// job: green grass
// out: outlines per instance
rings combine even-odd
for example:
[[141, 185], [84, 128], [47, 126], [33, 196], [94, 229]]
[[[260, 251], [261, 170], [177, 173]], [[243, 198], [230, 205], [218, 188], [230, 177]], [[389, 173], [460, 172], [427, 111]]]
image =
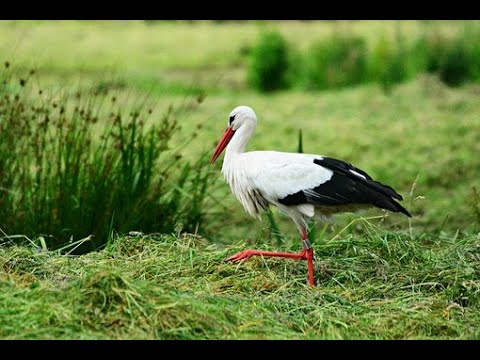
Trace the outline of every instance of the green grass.
[[[111, 90], [112, 85], [101, 81], [86, 90], [78, 87], [66, 87], [56, 94], [30, 85], [36, 80], [33, 69], [27, 77], [17, 74], [8, 62], [0, 74], [0, 132], [3, 136], [0, 147], [0, 225], [6, 233], [27, 235], [33, 237], [44, 233], [48, 247], [60, 248], [67, 242], [89, 237], [90, 241], [83, 244], [79, 251], [91, 251], [104, 246], [113, 230], [124, 234], [132, 229], [150, 232], [171, 232], [181, 223], [185, 232], [202, 230], [203, 205], [212, 172], [205, 155], [196, 157], [195, 161], [184, 160], [180, 147], [171, 145], [179, 130], [179, 118], [185, 116], [185, 109], [170, 106], [161, 113], [155, 107], [154, 100], [145, 96], [124, 101], [125, 97], [117, 97]], [[190, 99], [198, 104], [201, 99]]]
[[223, 247], [193, 235], [173, 236], [162, 235], [119, 238], [105, 250], [80, 256], [59, 255], [34, 246], [0, 247], [0, 338], [7, 339], [478, 339], [480, 284], [479, 280], [478, 235], [451, 237], [440, 234], [435, 237], [386, 232], [366, 222], [360, 222], [371, 232], [369, 236], [348, 235], [324, 241], [316, 246], [316, 289], [306, 286], [306, 267], [304, 262], [255, 258], [243, 264], [224, 263], [223, 259], [237, 251], [245, 249], [245, 245], [240, 244]]

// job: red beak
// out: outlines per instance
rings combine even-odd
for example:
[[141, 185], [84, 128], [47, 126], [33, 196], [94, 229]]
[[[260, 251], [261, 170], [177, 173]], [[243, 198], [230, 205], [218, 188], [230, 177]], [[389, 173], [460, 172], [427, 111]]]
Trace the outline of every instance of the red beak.
[[210, 160], [210, 163], [214, 163], [228, 144], [233, 136], [235, 131], [230, 127], [228, 127], [217, 145], [213, 154]]

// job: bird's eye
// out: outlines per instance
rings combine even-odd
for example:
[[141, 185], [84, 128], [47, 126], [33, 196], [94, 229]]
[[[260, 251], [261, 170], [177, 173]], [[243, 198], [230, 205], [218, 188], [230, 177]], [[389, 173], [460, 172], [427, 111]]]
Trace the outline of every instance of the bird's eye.
[[230, 126], [233, 122], [235, 118], [235, 115], [231, 116], [229, 118], [229, 124]]

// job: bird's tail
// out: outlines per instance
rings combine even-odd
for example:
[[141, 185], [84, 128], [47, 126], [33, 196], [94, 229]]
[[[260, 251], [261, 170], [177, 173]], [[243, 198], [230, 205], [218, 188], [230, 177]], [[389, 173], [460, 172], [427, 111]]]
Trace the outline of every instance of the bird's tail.
[[391, 203], [394, 204], [394, 208], [396, 208], [392, 211], [396, 212], [400, 212], [404, 214], [409, 217], [412, 217], [408, 210], [407, 210], [401, 205], [397, 202], [395, 200], [391, 199]]
[[384, 195], [380, 201], [376, 205], [382, 208], [389, 210], [393, 212], [400, 212], [404, 214], [409, 217], [411, 217], [411, 215], [402, 205], [398, 203], [395, 199], [402, 201], [403, 197], [399, 194], [392, 188], [377, 181], [369, 179], [367, 179], [367, 183], [369, 187]]

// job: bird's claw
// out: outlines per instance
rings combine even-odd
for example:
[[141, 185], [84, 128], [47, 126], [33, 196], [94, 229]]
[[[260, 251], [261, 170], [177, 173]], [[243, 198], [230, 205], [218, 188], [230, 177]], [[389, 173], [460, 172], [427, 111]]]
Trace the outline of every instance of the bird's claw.
[[230, 262], [246, 261], [252, 256], [253, 256], [252, 252], [248, 250], [246, 250], [238, 253], [226, 259], [225, 258], [225, 262]]

